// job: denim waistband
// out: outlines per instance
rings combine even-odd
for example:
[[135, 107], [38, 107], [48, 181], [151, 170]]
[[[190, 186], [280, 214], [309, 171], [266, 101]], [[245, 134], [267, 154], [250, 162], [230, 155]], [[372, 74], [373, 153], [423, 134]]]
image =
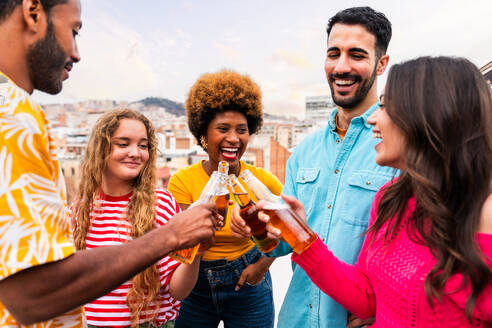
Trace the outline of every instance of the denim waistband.
[[255, 246], [253, 248], [233, 261], [229, 261], [226, 259], [207, 261], [202, 260], [200, 263], [200, 270], [210, 269], [218, 267], [222, 267], [226, 265], [242, 264], [246, 266], [250, 264], [255, 263], [261, 258], [262, 254]]

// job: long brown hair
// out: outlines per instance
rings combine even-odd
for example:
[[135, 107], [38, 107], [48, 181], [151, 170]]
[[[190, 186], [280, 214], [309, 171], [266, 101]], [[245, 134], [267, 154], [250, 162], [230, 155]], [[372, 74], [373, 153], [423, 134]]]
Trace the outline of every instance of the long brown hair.
[[[157, 140], [154, 129], [150, 121], [142, 114], [136, 111], [128, 109], [110, 111], [99, 119], [93, 128], [81, 166], [82, 170], [82, 176], [72, 214], [75, 245], [77, 249], [86, 249], [86, 237], [90, 224], [90, 213], [97, 205], [98, 196], [102, 180], [102, 173], [106, 168], [108, 159], [112, 150], [111, 138], [118, 127], [122, 119], [131, 119], [140, 121], [144, 124], [147, 132], [149, 158], [143, 169], [133, 182], [133, 190], [131, 199], [126, 210], [126, 218], [132, 225], [130, 234], [132, 238], [136, 238], [153, 229], [155, 220], [155, 212], [156, 162]], [[155, 264], [135, 276], [132, 280], [132, 287], [127, 296], [127, 302], [132, 314], [132, 326], [138, 325], [140, 313], [145, 310], [150, 310], [153, 314], [152, 320], [157, 315], [160, 302], [159, 298], [160, 282], [159, 274]]]
[[415, 196], [416, 206], [405, 227], [411, 239], [428, 246], [437, 261], [425, 279], [425, 292], [431, 305], [434, 297], [440, 299], [445, 283], [456, 272], [464, 275], [464, 284], [471, 284], [472, 292], [467, 301], [466, 314], [470, 321], [477, 297], [491, 278], [492, 274], [485, 261], [476, 240], [482, 206], [491, 191], [492, 169], [492, 96], [489, 87], [477, 68], [466, 59], [445, 57], [422, 57], [392, 67], [389, 72], [385, 93], [386, 112], [405, 135], [405, 168], [398, 180], [387, 187], [380, 201], [376, 221], [368, 232], [376, 232], [388, 221], [384, 238], [393, 238], [403, 220], [409, 198]]

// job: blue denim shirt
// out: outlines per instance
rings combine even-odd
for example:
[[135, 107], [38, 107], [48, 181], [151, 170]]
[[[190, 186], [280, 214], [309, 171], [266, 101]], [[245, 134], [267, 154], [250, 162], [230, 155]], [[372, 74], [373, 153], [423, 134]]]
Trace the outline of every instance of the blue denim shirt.
[[[294, 151], [288, 161], [285, 183], [283, 193], [287, 195], [293, 195], [303, 203], [306, 211], [308, 224], [320, 237], [337, 258], [352, 265], [357, 260], [364, 237], [360, 235], [366, 231], [372, 202], [377, 190], [397, 173], [395, 169], [378, 166], [375, 161], [376, 153], [374, 147], [380, 140], [374, 139], [372, 135], [372, 126], [367, 123], [367, 118], [378, 108], [376, 103], [361, 116], [353, 118], [342, 142], [336, 131], [335, 121], [336, 109], [332, 114], [326, 128], [309, 135]], [[279, 314], [278, 328], [297, 327], [346, 327], [347, 319], [347, 311], [313, 284], [310, 279], [300, 267], [293, 263], [293, 276]], [[288, 254], [293, 251], [288, 244], [281, 242], [277, 248], [267, 255], [272, 256], [280, 256]], [[327, 271], [326, 280], [330, 276]]]

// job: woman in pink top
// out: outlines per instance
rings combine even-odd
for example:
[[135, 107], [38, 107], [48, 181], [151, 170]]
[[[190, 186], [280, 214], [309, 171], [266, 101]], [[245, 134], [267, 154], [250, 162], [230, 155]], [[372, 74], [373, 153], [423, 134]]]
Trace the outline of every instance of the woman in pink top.
[[[292, 260], [302, 267], [317, 286], [359, 318], [377, 317], [373, 327], [492, 327], [492, 92], [478, 69], [466, 59], [443, 57], [423, 57], [391, 67], [385, 92], [381, 99], [381, 106], [367, 121], [373, 125], [374, 137], [382, 140], [376, 147], [378, 165], [392, 166], [401, 170], [400, 176], [383, 187], [376, 196], [370, 216], [369, 228], [357, 263], [352, 266], [337, 259], [319, 238], [302, 254], [293, 254]], [[305, 216], [302, 204], [291, 197], [283, 197], [301, 216]], [[269, 226], [269, 237], [281, 238], [279, 231]]]

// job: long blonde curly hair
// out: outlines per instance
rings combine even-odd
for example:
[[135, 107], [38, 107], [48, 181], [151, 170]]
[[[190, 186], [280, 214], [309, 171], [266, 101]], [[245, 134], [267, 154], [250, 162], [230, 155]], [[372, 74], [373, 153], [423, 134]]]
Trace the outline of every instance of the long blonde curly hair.
[[[90, 224], [90, 212], [97, 206], [103, 174], [107, 166], [107, 161], [112, 151], [111, 139], [122, 119], [138, 120], [144, 124], [147, 132], [149, 158], [143, 169], [133, 182], [133, 191], [131, 199], [128, 205], [126, 218], [131, 224], [131, 237], [136, 238], [154, 229], [155, 215], [156, 160], [157, 146], [158, 142], [152, 124], [142, 113], [129, 109], [109, 111], [99, 119], [93, 128], [81, 166], [82, 170], [82, 176], [77, 195], [72, 211], [72, 221], [74, 229], [74, 240], [77, 250], [86, 249], [86, 237]], [[152, 315], [149, 321], [154, 320], [158, 314], [159, 306], [161, 301], [159, 297], [160, 283], [159, 272], [155, 264], [135, 276], [132, 280], [132, 287], [127, 296], [127, 304], [131, 311], [132, 319], [132, 326], [138, 325], [141, 311], [150, 311]]]

